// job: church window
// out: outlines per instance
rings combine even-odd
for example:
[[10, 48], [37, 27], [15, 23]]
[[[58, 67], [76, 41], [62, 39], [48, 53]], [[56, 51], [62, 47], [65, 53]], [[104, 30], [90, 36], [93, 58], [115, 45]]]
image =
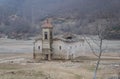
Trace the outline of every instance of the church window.
[[38, 46], [39, 51], [40, 50], [40, 46]]
[[48, 39], [48, 33], [46, 32], [44, 32], [45, 39]]
[[60, 51], [62, 48], [60, 45], [59, 47]]

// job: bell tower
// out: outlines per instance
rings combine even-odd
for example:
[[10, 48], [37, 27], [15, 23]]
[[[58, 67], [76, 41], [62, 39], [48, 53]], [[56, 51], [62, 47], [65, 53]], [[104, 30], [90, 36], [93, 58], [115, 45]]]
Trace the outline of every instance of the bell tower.
[[43, 25], [42, 26], [42, 53], [45, 57], [46, 60], [51, 60], [52, 58], [52, 53], [53, 55], [52, 48], [53, 36], [52, 29], [53, 31], [53, 27], [51, 23], [51, 19], [46, 19], [48, 20], [45, 20]]

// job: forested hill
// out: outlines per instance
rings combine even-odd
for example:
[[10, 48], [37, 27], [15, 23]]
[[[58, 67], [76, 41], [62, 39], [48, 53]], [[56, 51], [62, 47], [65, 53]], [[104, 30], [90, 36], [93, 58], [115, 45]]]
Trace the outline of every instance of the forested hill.
[[[120, 37], [120, 4], [120, 0], [0, 0], [0, 33], [3, 34], [3, 33], [10, 36], [14, 36], [18, 37], [26, 35], [27, 36], [35, 35], [39, 34], [41, 28], [40, 27], [41, 21], [42, 21], [47, 17], [52, 17], [55, 29], [55, 34], [58, 34], [64, 32], [72, 32], [77, 34], [81, 34], [83, 31], [83, 27], [85, 28], [84, 31], [84, 33], [91, 34], [95, 34], [96, 29], [95, 27], [97, 22], [98, 24], [105, 21], [105, 20], [108, 22], [105, 22], [107, 26], [109, 26], [108, 32], [106, 36], [108, 36], [105, 38], [112, 38], [119, 39]], [[85, 29], [89, 29], [88, 28], [90, 29], [86, 31]]]

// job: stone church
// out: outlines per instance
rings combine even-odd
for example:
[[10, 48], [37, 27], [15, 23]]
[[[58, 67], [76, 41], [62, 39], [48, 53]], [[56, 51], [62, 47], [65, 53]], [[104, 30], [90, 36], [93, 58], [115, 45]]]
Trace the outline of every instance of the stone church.
[[50, 19], [46, 19], [48, 20], [45, 20], [42, 26], [42, 37], [37, 38], [34, 43], [34, 51], [33, 55], [34, 59], [43, 59], [47, 60], [62, 59], [73, 59], [82, 55], [84, 55], [84, 41], [83, 37], [80, 36], [75, 34], [67, 33], [66, 33], [62, 35], [53, 36], [53, 27], [50, 21]]

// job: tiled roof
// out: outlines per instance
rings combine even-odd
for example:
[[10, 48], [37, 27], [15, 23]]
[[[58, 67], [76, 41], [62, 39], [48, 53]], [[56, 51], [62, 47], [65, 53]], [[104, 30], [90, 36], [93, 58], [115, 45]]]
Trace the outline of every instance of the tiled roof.
[[42, 27], [45, 28], [52, 28], [53, 27], [51, 23], [51, 19], [46, 19], [43, 24]]
[[66, 33], [66, 34], [55, 36], [53, 40], [60, 40], [65, 42], [69, 42], [67, 43], [71, 42], [75, 42], [84, 41], [83, 37], [82, 37], [79, 35], [72, 34], [70, 33]]

